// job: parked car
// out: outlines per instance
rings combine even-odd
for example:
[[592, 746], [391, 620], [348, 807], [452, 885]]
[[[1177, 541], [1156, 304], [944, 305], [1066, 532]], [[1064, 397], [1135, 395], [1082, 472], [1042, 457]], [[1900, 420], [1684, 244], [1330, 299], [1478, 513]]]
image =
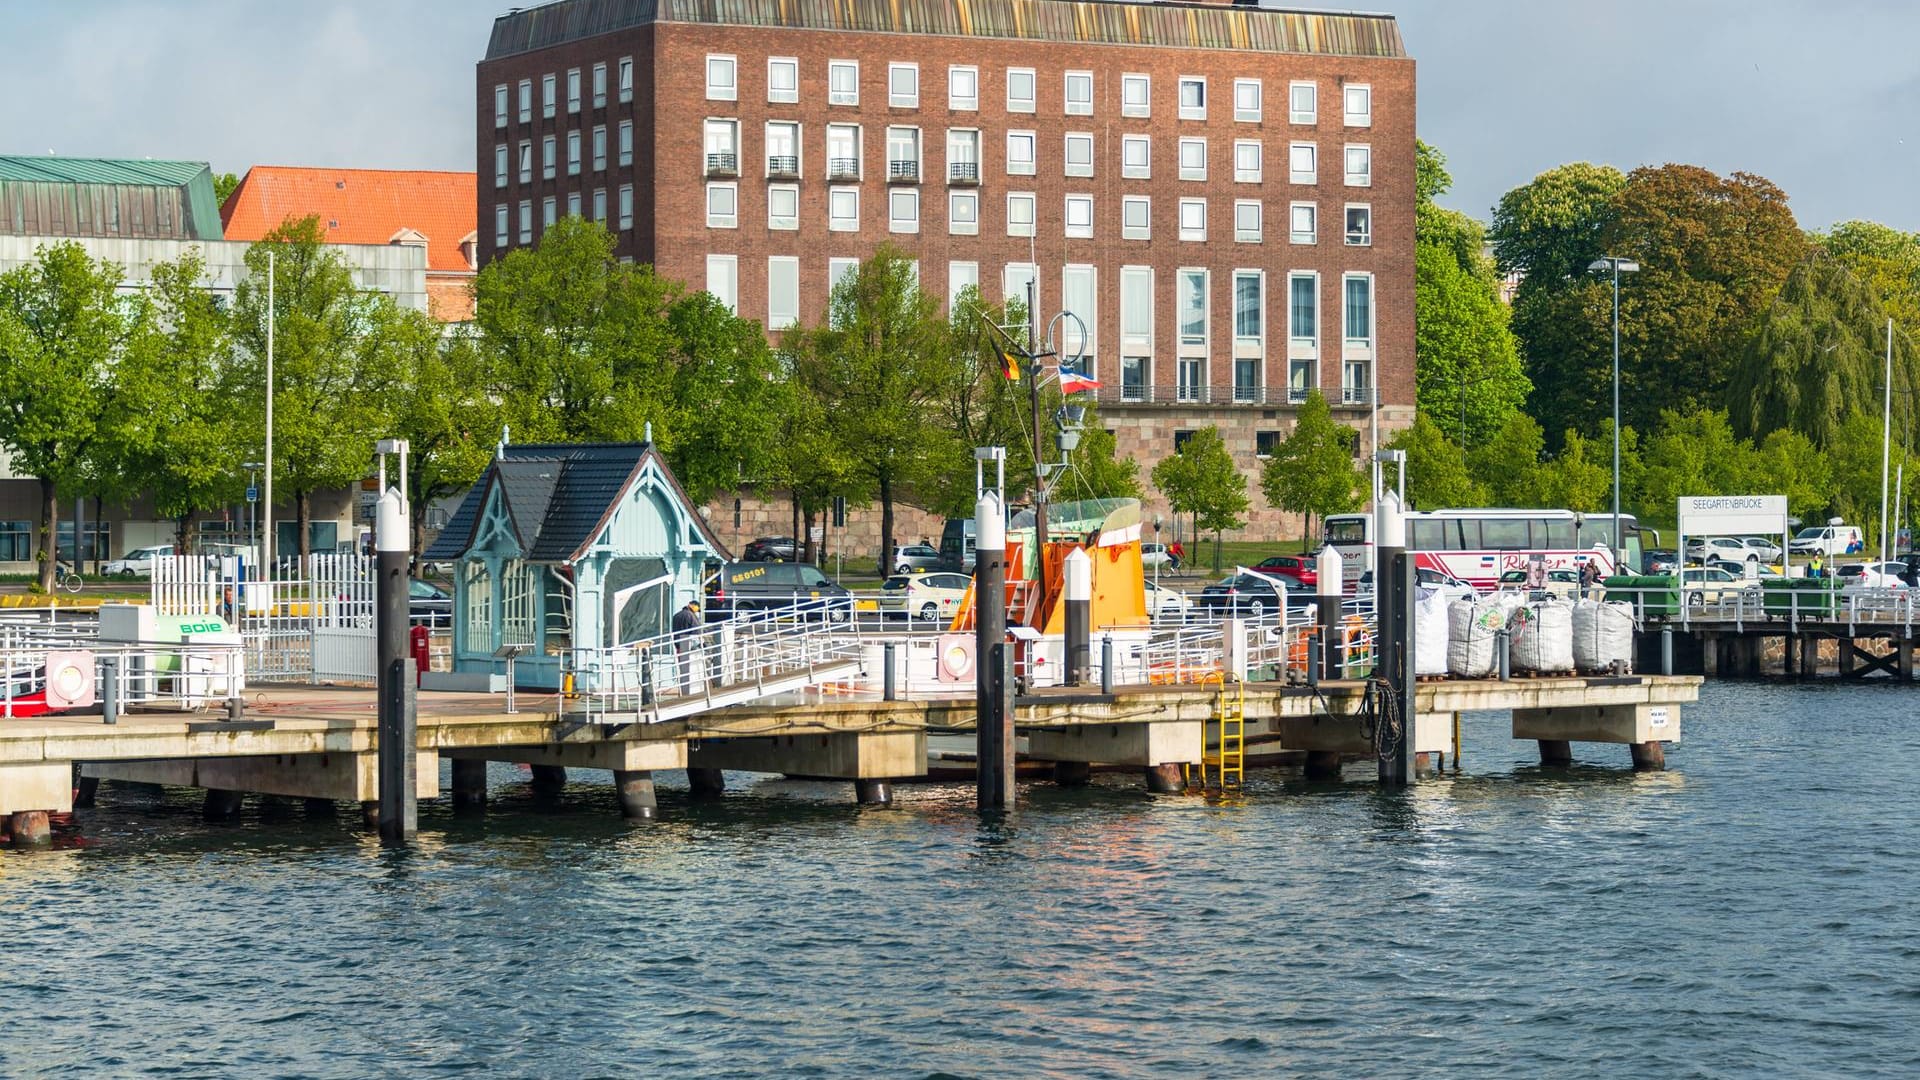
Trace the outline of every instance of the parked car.
[[450, 594], [435, 585], [416, 578], [409, 581], [409, 615], [411, 624], [439, 628], [451, 627], [453, 616], [453, 602]]
[[1679, 565], [1679, 558], [1676, 549], [1654, 548], [1645, 550], [1642, 558], [1643, 572], [1648, 575], [1665, 575], [1677, 572]]
[[1842, 588], [1906, 588], [1905, 580], [1909, 571], [1907, 563], [1895, 561], [1851, 564], [1837, 568], [1835, 576]]
[[745, 562], [791, 562], [797, 559], [797, 545], [793, 537], [760, 537], [749, 542], [742, 553]]
[[891, 563], [891, 570], [897, 574], [905, 574], [928, 571], [938, 568], [939, 560], [939, 551], [932, 546], [926, 544], [896, 545]]
[[1297, 608], [1313, 604], [1317, 600], [1314, 591], [1291, 578], [1263, 576], [1249, 573], [1232, 574], [1204, 588], [1195, 600], [1199, 606], [1222, 615], [1259, 618], [1278, 612], [1282, 607]]
[[1147, 614], [1156, 621], [1184, 621], [1194, 607], [1193, 601], [1186, 595], [1170, 587], [1157, 585], [1150, 577], [1145, 583], [1145, 595]]
[[[1565, 599], [1576, 599], [1580, 590], [1579, 572], [1569, 569], [1559, 568], [1545, 570], [1542, 588], [1530, 590], [1538, 597], [1547, 596]], [[1502, 591], [1527, 591], [1528, 571], [1517, 569], [1504, 572], [1498, 580], [1498, 588]]]
[[822, 617], [835, 621], [846, 621], [853, 609], [853, 599], [848, 590], [828, 578], [815, 566], [787, 562], [749, 562], [724, 563], [708, 587], [707, 621], [719, 621], [744, 612], [791, 608], [797, 614], [806, 617]]
[[1159, 566], [1172, 570], [1178, 570], [1182, 564], [1180, 558], [1165, 545], [1157, 543], [1142, 543], [1141, 548], [1142, 565], [1147, 568]]
[[1745, 550], [1750, 559], [1756, 559], [1763, 564], [1778, 563], [1782, 557], [1782, 550], [1778, 544], [1764, 537], [1745, 536], [1734, 538]]
[[1711, 602], [1716, 604], [1735, 599], [1748, 588], [1750, 583], [1743, 578], [1716, 567], [1690, 567], [1683, 570], [1681, 576], [1681, 588], [1686, 597], [1686, 604], [1690, 607], [1699, 607]]
[[1477, 592], [1472, 586], [1454, 577], [1443, 570], [1426, 567], [1417, 567], [1415, 571], [1417, 587], [1439, 591], [1448, 602], [1458, 599], [1471, 599]]
[[1790, 541], [1789, 548], [1790, 554], [1806, 556], [1817, 554], [1830, 558], [1835, 556], [1863, 551], [1864, 545], [1860, 528], [1843, 524], [1837, 518], [1823, 526], [1811, 526], [1801, 529]]
[[1701, 537], [1687, 540], [1686, 556], [1689, 563], [1704, 564], [1717, 561], [1742, 562], [1748, 558], [1749, 552], [1739, 540], [1728, 537]]
[[171, 543], [140, 548], [129, 552], [120, 558], [108, 561], [103, 568], [103, 575], [128, 578], [151, 575], [156, 558], [173, 555], [174, 549]]
[[877, 605], [881, 615], [915, 618], [929, 623], [951, 619], [965, 597], [971, 579], [964, 575], [947, 572], [891, 576], [884, 581]]
[[1313, 587], [1317, 582], [1317, 565], [1311, 556], [1277, 555], [1263, 559], [1251, 568], [1262, 573], [1291, 578], [1306, 586]]

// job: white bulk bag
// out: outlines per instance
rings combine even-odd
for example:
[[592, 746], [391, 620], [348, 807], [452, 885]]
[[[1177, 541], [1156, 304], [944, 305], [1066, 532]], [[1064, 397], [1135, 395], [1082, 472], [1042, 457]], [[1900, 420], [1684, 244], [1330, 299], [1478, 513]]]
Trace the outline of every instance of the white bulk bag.
[[1514, 610], [1509, 621], [1511, 636], [1511, 661], [1515, 670], [1538, 673], [1571, 673], [1574, 669], [1572, 607], [1560, 601], [1546, 601], [1524, 605]]
[[1605, 603], [1586, 599], [1575, 606], [1572, 618], [1574, 664], [1580, 671], [1597, 672], [1609, 670], [1616, 659], [1632, 664], [1634, 626], [1631, 605], [1619, 602]]
[[1449, 665], [1450, 620], [1447, 599], [1436, 589], [1418, 589], [1415, 605], [1414, 629], [1415, 647], [1415, 674], [1422, 676], [1447, 674]]
[[1467, 678], [1484, 678], [1492, 673], [1494, 665], [1494, 634], [1506, 625], [1508, 605], [1499, 598], [1463, 599], [1450, 602], [1447, 609], [1449, 625], [1447, 653], [1447, 670], [1453, 676]]

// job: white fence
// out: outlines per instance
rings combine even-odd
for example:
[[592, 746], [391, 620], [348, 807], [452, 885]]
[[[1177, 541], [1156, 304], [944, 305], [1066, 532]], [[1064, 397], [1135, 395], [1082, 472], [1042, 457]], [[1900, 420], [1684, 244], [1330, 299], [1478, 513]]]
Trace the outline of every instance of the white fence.
[[311, 555], [302, 560], [290, 560], [292, 576], [267, 574], [265, 567], [244, 565], [237, 559], [174, 555], [155, 559], [151, 581], [151, 601], [157, 614], [166, 616], [217, 614], [245, 638], [248, 670], [256, 680], [309, 680], [315, 682], [374, 682], [376, 678], [375, 577], [372, 560], [358, 555]]

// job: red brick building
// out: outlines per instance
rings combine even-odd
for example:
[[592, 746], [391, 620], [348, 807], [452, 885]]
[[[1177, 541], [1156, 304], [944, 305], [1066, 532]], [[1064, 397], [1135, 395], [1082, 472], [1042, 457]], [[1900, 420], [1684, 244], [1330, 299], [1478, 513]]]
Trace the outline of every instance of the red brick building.
[[[1087, 365], [1099, 379], [1103, 421], [1147, 470], [1190, 430], [1216, 423], [1251, 477], [1265, 449], [1289, 430], [1293, 406], [1314, 386], [1363, 431], [1377, 384], [1383, 429], [1410, 421], [1414, 392], [1414, 70], [1392, 17], [1118, 0], [739, 0], [725, 5], [679, 0], [568, 0], [499, 17], [476, 81], [481, 259], [530, 243], [560, 214], [591, 215], [617, 233], [620, 253], [713, 293], [770, 329], [821, 318], [834, 278], [886, 240], [917, 257], [922, 286], [948, 299], [969, 283], [994, 302], [1037, 278], [1042, 316], [1071, 309], [1087, 326]], [[1271, 534], [1281, 518], [1269, 510], [1255, 518]]]

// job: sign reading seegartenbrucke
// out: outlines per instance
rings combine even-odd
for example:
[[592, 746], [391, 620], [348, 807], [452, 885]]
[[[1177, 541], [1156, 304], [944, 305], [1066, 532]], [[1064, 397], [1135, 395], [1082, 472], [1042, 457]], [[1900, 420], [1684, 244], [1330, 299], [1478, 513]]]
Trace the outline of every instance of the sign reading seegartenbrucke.
[[1784, 532], [1787, 515], [1787, 498], [1783, 495], [1752, 495], [1748, 496], [1709, 496], [1681, 497], [1677, 500], [1679, 532], [1684, 536], [1738, 535], [1745, 534], [1779, 534]]

